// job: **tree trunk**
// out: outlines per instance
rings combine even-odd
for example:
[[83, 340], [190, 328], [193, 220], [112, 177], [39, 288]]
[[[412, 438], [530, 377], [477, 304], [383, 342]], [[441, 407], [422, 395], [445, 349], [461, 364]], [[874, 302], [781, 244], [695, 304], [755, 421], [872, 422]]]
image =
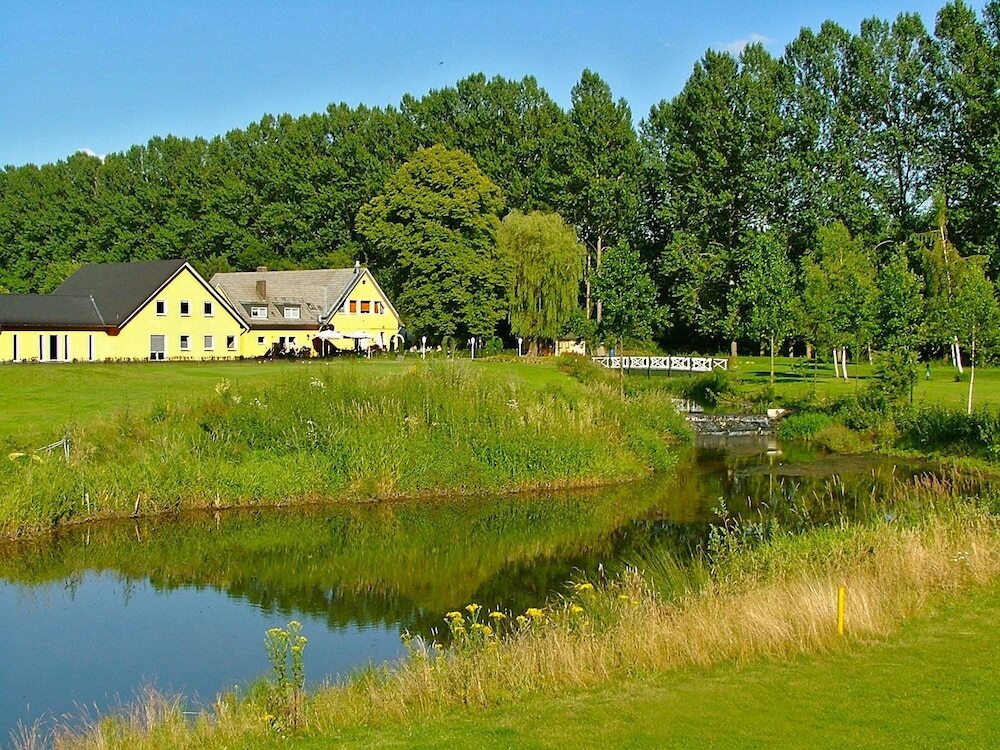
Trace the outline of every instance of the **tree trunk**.
[[970, 348], [970, 377], [968, 393], [967, 410], [967, 414], [971, 416], [973, 412], [973, 395], [975, 375], [975, 356], [976, 344], [975, 331], [973, 331]]
[[585, 271], [585, 314], [587, 320], [591, 319], [591, 264], [590, 253], [586, 252]]
[[847, 366], [848, 360], [847, 347], [845, 346], [841, 348], [841, 365], [843, 374], [843, 378], [845, 382], [849, 380]]
[[813, 359], [813, 344], [806, 342], [806, 359]]
[[833, 362], [835, 374], [835, 378], [838, 379], [840, 378], [840, 373], [838, 361], [838, 350], [835, 346], [832, 351], [833, 357]]
[[770, 384], [773, 386], [775, 382], [775, 338], [772, 334], [770, 338]]
[[960, 343], [956, 335], [954, 339], [953, 348], [953, 358], [959, 374], [964, 374], [964, 368], [962, 363]]
[[[603, 250], [603, 239], [600, 235], [597, 237], [596, 256], [596, 270], [599, 271], [601, 265]], [[599, 324], [602, 321], [603, 313], [602, 299], [596, 299], [596, 319]]]
[[730, 356], [734, 358], [738, 356], [738, 343], [735, 339], [731, 341], [730, 348]]
[[538, 339], [533, 337], [534, 338], [529, 339], [528, 350], [527, 352], [529, 356], [538, 356]]

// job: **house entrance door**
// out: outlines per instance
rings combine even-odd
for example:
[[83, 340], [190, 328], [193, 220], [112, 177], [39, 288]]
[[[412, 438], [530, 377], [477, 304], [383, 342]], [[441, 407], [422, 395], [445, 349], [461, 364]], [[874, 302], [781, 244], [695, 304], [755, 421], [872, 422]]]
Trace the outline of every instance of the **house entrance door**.
[[166, 347], [164, 335], [150, 335], [150, 360], [164, 360]]

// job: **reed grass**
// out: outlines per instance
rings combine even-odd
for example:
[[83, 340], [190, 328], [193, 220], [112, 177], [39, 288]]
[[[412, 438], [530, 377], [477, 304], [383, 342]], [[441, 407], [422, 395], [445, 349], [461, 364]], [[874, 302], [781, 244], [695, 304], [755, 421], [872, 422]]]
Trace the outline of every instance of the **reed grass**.
[[68, 462], [59, 454], [33, 454], [23, 450], [0, 458], [0, 535], [14, 536], [71, 522], [103, 517], [152, 514], [181, 508], [280, 505], [300, 502], [499, 492], [604, 484], [636, 478], [672, 465], [669, 447], [685, 430], [666, 393], [654, 391], [629, 396], [602, 382], [586, 385], [567, 379], [539, 384], [461, 362], [441, 362], [396, 369], [394, 373], [359, 373], [342, 368], [309, 369], [257, 388], [220, 382], [211, 397], [186, 405], [163, 405], [141, 415], [125, 413], [71, 432], [72, 450]]
[[[450, 614], [447, 619], [480, 636], [459, 638], [443, 648], [416, 640], [410, 645], [410, 657], [393, 669], [372, 669], [314, 693], [304, 708], [304, 733], [333, 740], [347, 728], [417, 720], [461, 707], [489, 707], [534, 693], [552, 693], [621, 680], [638, 673], [836, 650], [889, 634], [906, 618], [922, 612], [948, 592], [988, 583], [1000, 576], [1000, 505], [994, 492], [968, 501], [954, 483], [929, 478], [894, 489], [890, 511], [865, 523], [839, 523], [795, 533], [775, 524], [753, 529], [752, 524], [721, 522], [716, 535], [693, 566], [649, 553], [646, 570], [632, 567], [607, 584], [581, 581], [560, 600], [498, 622], [477, 611]], [[56, 749], [97, 748], [233, 747], [269, 742], [279, 730], [263, 717], [265, 687], [242, 694], [221, 695], [212, 707], [190, 721], [169, 698], [153, 698], [118, 716], [107, 717], [78, 729], [59, 729], [52, 738]], [[847, 637], [841, 638], [836, 631], [835, 592], [840, 584], [848, 587]], [[483, 634], [482, 622], [496, 622], [495, 632]]]

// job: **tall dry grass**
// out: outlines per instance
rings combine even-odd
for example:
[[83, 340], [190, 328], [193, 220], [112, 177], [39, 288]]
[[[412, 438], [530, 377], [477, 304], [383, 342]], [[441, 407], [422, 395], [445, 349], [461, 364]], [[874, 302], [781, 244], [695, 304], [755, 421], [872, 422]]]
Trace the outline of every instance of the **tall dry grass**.
[[[393, 669], [374, 669], [312, 695], [305, 711], [305, 732], [327, 736], [347, 727], [413, 720], [459, 706], [487, 707], [531, 693], [587, 687], [644, 672], [828, 651], [891, 633], [906, 618], [919, 613], [948, 592], [990, 583], [1000, 577], [1000, 506], [995, 498], [962, 499], [953, 484], [927, 480], [898, 489], [891, 511], [869, 524], [841, 523], [796, 534], [772, 528], [751, 533], [722, 526], [726, 539], [717, 539], [695, 564], [648, 560], [650, 573], [634, 567], [604, 586], [580, 582], [570, 594], [540, 610], [497, 622], [484, 613], [451, 615], [468, 634], [445, 647], [414, 641], [408, 659]], [[179, 703], [153, 697], [126, 714], [55, 732], [52, 741], [56, 748], [138, 748], [239, 746], [276, 729], [264, 714], [266, 686], [246, 694], [221, 696], [213, 707], [190, 721], [182, 714]], [[836, 633], [836, 589], [847, 586], [847, 638]], [[484, 633], [482, 623], [491, 623], [499, 633]]]

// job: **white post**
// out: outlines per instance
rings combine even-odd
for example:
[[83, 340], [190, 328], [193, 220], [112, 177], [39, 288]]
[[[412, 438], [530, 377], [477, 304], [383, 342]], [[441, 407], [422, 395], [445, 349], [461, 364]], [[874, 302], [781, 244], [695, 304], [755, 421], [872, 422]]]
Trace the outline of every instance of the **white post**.
[[421, 359], [425, 359], [426, 355], [426, 342], [427, 338], [424, 334], [424, 336], [422, 336]]
[[843, 378], [846, 382], [848, 379], [848, 373], [847, 369], [848, 359], [847, 350], [846, 346], [841, 348], [841, 365], [843, 374]]
[[475, 359], [476, 337], [474, 336], [470, 338], [471, 356], [472, 361]]
[[517, 339], [518, 345], [518, 356], [522, 356], [522, 341], [523, 341], [522, 337], [518, 337]]

